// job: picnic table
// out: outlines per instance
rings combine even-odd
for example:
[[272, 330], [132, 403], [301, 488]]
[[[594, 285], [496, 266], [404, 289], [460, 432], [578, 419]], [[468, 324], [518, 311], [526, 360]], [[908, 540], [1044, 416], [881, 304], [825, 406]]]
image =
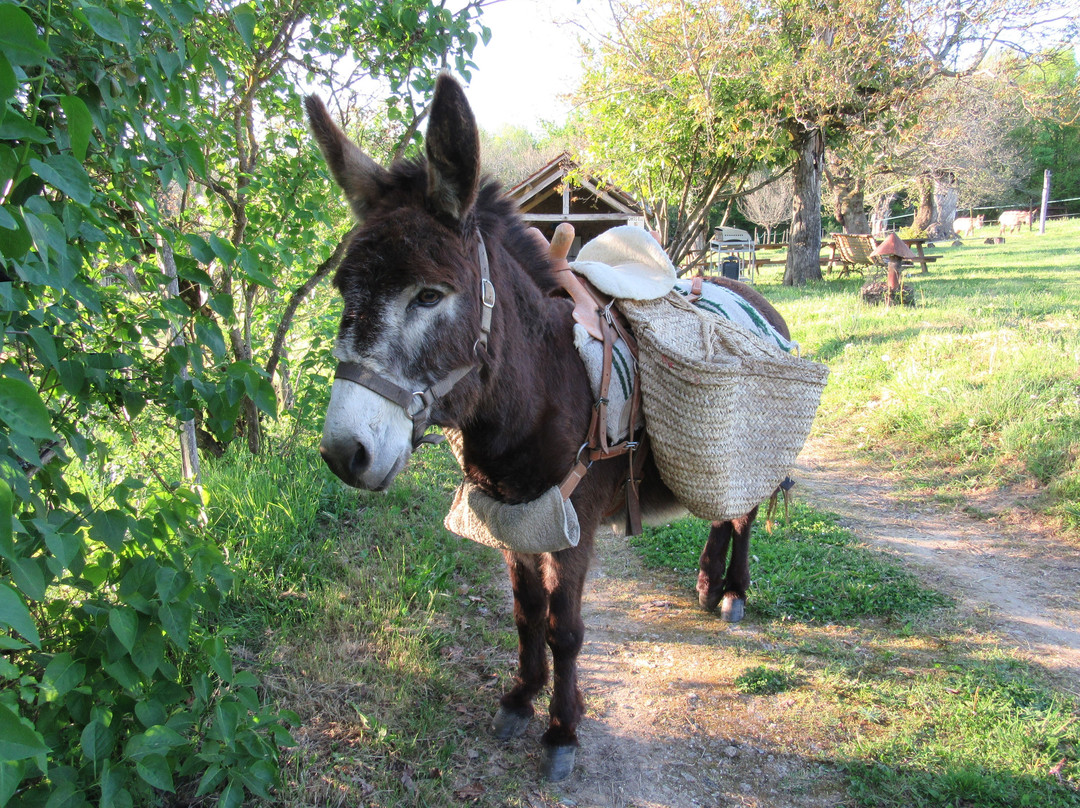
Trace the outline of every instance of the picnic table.
[[[878, 265], [878, 261], [870, 255], [878, 243], [873, 236], [862, 234], [833, 234], [833, 238], [822, 243], [822, 248], [830, 250], [829, 256], [821, 262], [831, 269], [835, 264], [840, 264], [841, 268], [838, 274], [842, 276], [853, 271], [861, 271], [861, 267]], [[939, 256], [927, 256], [923, 249], [928, 240], [924, 238], [901, 239], [907, 246], [915, 250], [916, 255], [906, 266], [914, 266], [917, 262], [921, 267], [920, 274], [928, 274], [928, 265], [937, 260]]]

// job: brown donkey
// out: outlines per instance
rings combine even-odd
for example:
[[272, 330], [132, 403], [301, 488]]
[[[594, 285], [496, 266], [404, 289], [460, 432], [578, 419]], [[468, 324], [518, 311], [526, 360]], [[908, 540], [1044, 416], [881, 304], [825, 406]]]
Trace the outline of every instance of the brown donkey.
[[[583, 365], [573, 345], [571, 302], [561, 294], [547, 256], [537, 245], [495, 183], [480, 181], [479, 133], [460, 85], [446, 75], [439, 79], [431, 108], [425, 160], [397, 162], [387, 170], [368, 157], [333, 123], [320, 100], [306, 99], [310, 124], [331, 171], [362, 224], [333, 279], [345, 303], [334, 353], [339, 362], [320, 449], [331, 470], [350, 486], [386, 490], [432, 424], [461, 431], [464, 475], [489, 495], [510, 504], [529, 502], [561, 481], [573, 465], [588, 428], [593, 401]], [[558, 781], [572, 773], [583, 707], [575, 665], [585, 635], [580, 606], [595, 530], [622, 490], [627, 473], [626, 458], [595, 463], [571, 498], [580, 522], [581, 543], [575, 548], [537, 555], [506, 552], [519, 640], [519, 671], [514, 687], [502, 696], [493, 731], [502, 739], [521, 735], [534, 711], [533, 700], [549, 678], [547, 648], [551, 651], [553, 688], [547, 732], [545, 776]], [[736, 620], [749, 583], [747, 546], [752, 513], [743, 519], [714, 525], [702, 558], [701, 603], [711, 609], [722, 599], [737, 603]], [[679, 507], [650, 460], [643, 471], [642, 504], [646, 515], [669, 517]], [[751, 290], [747, 297], [786, 333], [778, 314]], [[725, 578], [724, 561], [729, 543], [735, 546]]]

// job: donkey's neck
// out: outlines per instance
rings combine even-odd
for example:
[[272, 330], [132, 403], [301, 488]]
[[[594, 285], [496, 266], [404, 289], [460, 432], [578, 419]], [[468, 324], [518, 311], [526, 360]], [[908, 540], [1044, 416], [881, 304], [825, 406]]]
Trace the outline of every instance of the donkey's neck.
[[493, 334], [491, 347], [494, 354], [480, 404], [462, 427], [465, 472], [471, 479], [505, 502], [530, 501], [561, 480], [570, 469], [587, 431], [592, 401], [590, 389], [583, 364], [573, 345], [572, 305], [568, 299], [546, 297], [519, 269], [519, 275], [503, 280], [497, 299], [496, 330]]

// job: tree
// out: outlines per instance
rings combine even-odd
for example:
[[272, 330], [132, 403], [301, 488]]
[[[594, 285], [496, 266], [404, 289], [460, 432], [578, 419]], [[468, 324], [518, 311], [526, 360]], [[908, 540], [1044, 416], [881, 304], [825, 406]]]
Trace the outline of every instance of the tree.
[[[238, 806], [248, 792], [270, 800], [278, 754], [296, 717], [266, 708], [251, 671], [235, 669], [219, 617], [234, 574], [203, 522], [207, 492], [183, 478], [175, 450], [178, 425], [196, 420], [222, 440], [231, 440], [238, 419], [273, 415], [278, 406], [267, 359], [284, 356], [277, 336], [294, 311], [270, 296], [304, 278], [291, 300], [302, 300], [338, 252], [328, 234], [344, 229], [302, 130], [291, 78], [313, 75], [340, 49], [412, 88], [402, 95], [422, 108], [425, 84], [443, 62], [461, 63], [476, 35], [475, 5], [456, 17], [438, 4], [361, 2], [340, 12], [332, 3], [212, 3], [190, 0], [135, 5], [117, 0], [0, 4], [0, 364], [0, 721], [6, 752], [0, 764], [0, 804], [161, 805], [166, 792]], [[416, 127], [402, 113], [395, 122], [406, 141]]]
[[766, 240], [772, 240], [774, 228], [781, 223], [790, 219], [792, 211], [793, 179], [789, 172], [770, 177], [763, 171], [759, 170], [750, 175], [748, 182], [757, 189], [738, 198], [736, 203], [739, 211], [745, 218], [764, 228]]
[[[946, 7], [933, 3], [868, 0], [851, 1], [769, 0], [749, 6], [730, 0], [671, 0], [645, 8], [625, 3], [616, 7], [616, 33], [600, 48], [602, 66], [588, 75], [585, 82], [601, 136], [597, 144], [631, 176], [658, 177], [677, 164], [682, 182], [644, 184], [663, 219], [668, 209], [690, 212], [676, 221], [699, 225], [698, 207], [715, 203], [724, 184], [739, 176], [747, 160], [787, 150], [795, 164], [795, 195], [785, 284], [801, 284], [820, 277], [820, 188], [826, 143], [839, 144], [861, 132], [887, 133], [905, 125], [921, 107], [920, 94], [940, 76], [970, 74], [980, 66], [995, 45], [1012, 45], [1005, 35], [1048, 26], [1063, 15], [1051, 0], [962, 0]], [[707, 168], [723, 165], [722, 174]]]
[[1016, 149], [1026, 156], [1031, 174], [1022, 185], [1027, 195], [1036, 195], [1041, 190], [1044, 170], [1050, 170], [1053, 175], [1054, 196], [1058, 198], [1072, 198], [1080, 196], [1080, 165], [1073, 156], [1080, 152], [1080, 71], [1074, 51], [1068, 49], [1027, 60], [1017, 79], [1017, 97], [1023, 100], [1025, 110], [1030, 117], [1020, 122], [1008, 137]]
[[657, 232], [676, 265], [689, 253], [708, 224], [712, 206], [733, 195], [753, 166], [774, 157], [777, 136], [773, 122], [745, 114], [742, 103], [754, 82], [750, 76], [729, 73], [717, 54], [731, 18], [721, 4], [669, 2], [649, 6], [625, 2], [613, 5], [615, 31], [593, 52], [576, 97], [583, 111], [580, 125], [590, 147], [576, 158], [586, 168], [620, 186], [644, 203], [648, 227]]

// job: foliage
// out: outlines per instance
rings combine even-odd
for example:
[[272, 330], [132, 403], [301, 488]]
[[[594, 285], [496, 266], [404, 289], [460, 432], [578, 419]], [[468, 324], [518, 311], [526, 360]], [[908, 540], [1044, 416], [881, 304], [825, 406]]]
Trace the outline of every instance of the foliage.
[[1031, 114], [1030, 119], [1009, 133], [1017, 148], [1030, 155], [1031, 171], [1024, 188], [1023, 202], [1038, 197], [1042, 190], [1044, 170], [1052, 171], [1053, 198], [1074, 198], [1080, 195], [1080, 166], [1069, 157], [1080, 149], [1080, 72], [1074, 50], [1067, 49], [1044, 58], [1030, 60], [1017, 81]]
[[[866, 616], [888, 616], [919, 613], [942, 605], [948, 601], [935, 592], [922, 588], [916, 578], [883, 556], [859, 546], [848, 531], [837, 525], [834, 518], [797, 504], [791, 508], [790, 518], [771, 534], [756, 522], [751, 536], [753, 585], [748, 595], [748, 608], [765, 617], [802, 620], [847, 621]], [[688, 583], [696, 579], [698, 559], [708, 531], [708, 522], [690, 518], [662, 527], [646, 529], [643, 535], [630, 540], [650, 566], [673, 567], [687, 576]]]
[[[457, 58], [476, 41], [474, 5], [456, 15], [428, 3], [360, 4], [338, 17], [332, 5], [205, 4], [198, 0], [151, 1], [144, 9], [115, 0], [0, 4], [0, 320], [0, 654], [0, 720], [0, 805], [163, 804], [170, 792], [186, 802], [216, 794], [220, 805], [237, 806], [249, 792], [266, 798], [277, 781], [277, 759], [296, 717], [264, 706], [255, 674], [236, 663], [222, 606], [232, 595], [234, 572], [206, 523], [208, 490], [179, 480], [175, 423], [195, 421], [222, 444], [233, 437], [238, 418], [277, 413], [277, 393], [252, 346], [289, 327], [273, 294], [331, 252], [313, 237], [335, 220], [310, 148], [301, 146], [301, 128], [284, 65], [316, 74], [346, 36], [371, 71], [405, 82], [419, 98], [445, 58]], [[301, 301], [314, 284], [303, 284], [292, 299]]]
[[749, 695], [770, 695], [780, 693], [791, 688], [794, 683], [794, 678], [788, 672], [765, 666], [757, 666], [744, 670], [735, 680], [735, 688], [738, 692]]
[[1019, 3], [1014, 0], [967, 0], [948, 7], [897, 2], [766, 2], [750, 6], [730, 0], [644, 4], [628, 0], [615, 6], [615, 31], [599, 49], [599, 58], [585, 75], [579, 96], [588, 109], [587, 126], [605, 163], [602, 172], [648, 203], [652, 223], [675, 259], [685, 255], [707, 221], [708, 209], [725, 195], [737, 194], [740, 181], [757, 162], [773, 165], [807, 164], [806, 172], [797, 172], [786, 285], [820, 279], [817, 251], [820, 243], [820, 177], [824, 142], [836, 145], [855, 137], [878, 139], [917, 120], [924, 90], [938, 77], [974, 73], [989, 53], [990, 43], [1013, 41], [1004, 34], [1036, 40], [1039, 31], [1060, 34], [1058, 4], [1049, 0]]

